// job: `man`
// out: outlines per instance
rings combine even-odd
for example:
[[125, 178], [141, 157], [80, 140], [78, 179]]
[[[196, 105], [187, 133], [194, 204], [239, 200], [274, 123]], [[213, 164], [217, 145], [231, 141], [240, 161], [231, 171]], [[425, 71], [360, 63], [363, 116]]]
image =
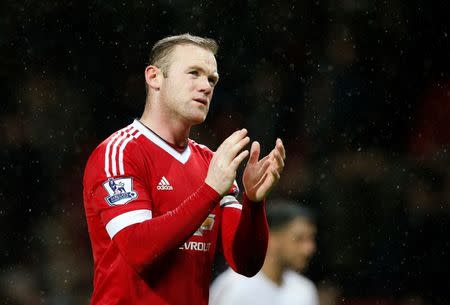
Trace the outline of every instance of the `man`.
[[271, 305], [275, 304], [280, 305], [318, 305], [317, 291], [313, 283], [303, 276], [297, 273], [304, 270], [316, 248], [315, 243], [316, 228], [314, 220], [309, 211], [293, 202], [278, 200], [273, 205], [268, 207], [267, 215], [270, 231], [269, 243], [266, 258], [261, 271], [252, 278], [246, 278], [229, 269], [220, 275], [211, 286], [210, 305]]
[[[259, 160], [260, 146], [256, 141], [252, 143], [250, 151], [243, 149], [250, 141], [245, 129], [236, 131], [221, 144], [215, 153], [188, 138], [192, 126], [203, 122], [206, 118], [215, 87], [219, 78], [215, 56], [218, 47], [214, 40], [184, 34], [159, 40], [152, 48], [149, 65], [145, 69], [147, 96], [143, 117], [113, 134], [96, 148], [88, 160], [84, 178], [84, 202], [94, 259], [94, 288], [91, 304], [147, 304], [158, 305], [207, 304], [214, 252], [218, 246], [233, 269], [247, 276], [255, 275], [262, 266], [267, 246], [268, 233], [264, 200], [279, 178], [284, 166], [285, 152], [280, 138], [268, 156]], [[238, 189], [234, 182], [238, 166], [249, 154], [249, 158], [243, 176], [244, 191], [241, 204], [235, 199]], [[125, 191], [117, 193], [111, 186], [122, 184]], [[216, 245], [220, 231], [221, 245]]]

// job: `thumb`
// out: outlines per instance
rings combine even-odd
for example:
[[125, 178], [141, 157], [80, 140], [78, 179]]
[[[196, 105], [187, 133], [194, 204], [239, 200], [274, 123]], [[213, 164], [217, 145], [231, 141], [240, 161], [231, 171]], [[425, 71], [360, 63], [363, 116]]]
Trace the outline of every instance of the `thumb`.
[[247, 164], [256, 164], [258, 161], [260, 153], [260, 144], [256, 141], [254, 141], [251, 146], [250, 155], [249, 159]]

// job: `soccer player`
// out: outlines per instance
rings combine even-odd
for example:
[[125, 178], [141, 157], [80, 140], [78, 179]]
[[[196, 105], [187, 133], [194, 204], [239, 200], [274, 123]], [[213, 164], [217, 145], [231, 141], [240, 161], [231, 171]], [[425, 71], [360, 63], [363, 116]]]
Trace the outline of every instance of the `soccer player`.
[[[229, 136], [214, 152], [190, 139], [189, 135], [191, 127], [204, 121], [208, 112], [214, 89], [219, 79], [215, 55], [218, 47], [215, 40], [185, 34], [162, 39], [153, 46], [150, 56], [150, 63], [145, 70], [147, 94], [145, 109], [141, 118], [113, 134], [97, 147], [87, 162], [84, 179], [84, 203], [94, 259], [94, 288], [91, 304], [207, 305], [213, 259], [216, 249], [220, 249], [232, 268], [243, 275], [252, 276], [257, 273], [263, 264], [268, 242], [268, 228], [265, 212], [265, 198], [279, 179], [284, 166], [285, 152], [282, 141], [277, 139], [274, 149], [265, 157], [259, 160], [260, 146], [256, 141], [252, 143], [249, 151], [244, 148], [250, 141], [245, 129], [238, 130]], [[238, 188], [235, 179], [237, 167], [249, 156], [243, 175], [242, 204], [236, 198]]]
[[315, 242], [316, 228], [314, 219], [309, 211], [295, 203], [283, 200], [276, 200], [268, 206], [267, 215], [270, 231], [267, 255], [261, 271], [252, 278], [246, 278], [229, 269], [217, 277], [211, 286], [210, 305], [251, 305], [255, 304], [262, 305], [290, 305], [294, 304], [301, 305], [318, 305], [317, 289], [311, 281], [297, 272], [304, 271], [316, 247]]

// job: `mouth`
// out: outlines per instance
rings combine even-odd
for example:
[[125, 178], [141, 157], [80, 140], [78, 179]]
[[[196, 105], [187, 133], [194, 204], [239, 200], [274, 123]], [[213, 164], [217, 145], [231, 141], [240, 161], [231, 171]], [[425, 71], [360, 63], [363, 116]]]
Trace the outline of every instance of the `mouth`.
[[208, 104], [208, 100], [205, 98], [194, 98], [193, 100], [206, 106]]

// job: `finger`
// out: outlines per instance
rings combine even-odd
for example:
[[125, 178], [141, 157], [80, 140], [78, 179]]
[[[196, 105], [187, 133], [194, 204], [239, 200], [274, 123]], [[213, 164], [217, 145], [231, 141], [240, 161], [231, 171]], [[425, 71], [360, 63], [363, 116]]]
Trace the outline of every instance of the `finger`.
[[222, 144], [216, 152], [215, 155], [216, 158], [222, 160], [226, 165], [224, 166], [229, 166], [229, 165], [239, 152], [250, 142], [250, 138], [249, 137], [245, 137], [236, 143], [226, 142], [222, 143]]
[[271, 178], [267, 178], [270, 177], [268, 173], [265, 173], [257, 183], [254, 188], [257, 189], [258, 189], [264, 193], [267, 189], [268, 179], [273, 179]]
[[283, 159], [287, 158], [286, 157], [286, 154], [284, 146], [282, 141], [279, 137], [276, 142], [276, 148], [280, 153]]
[[244, 159], [248, 156], [249, 152], [248, 150], [244, 150], [237, 156], [236, 156], [230, 164], [230, 166], [235, 172], [239, 166]]
[[228, 153], [230, 157], [230, 162], [234, 159], [239, 152], [241, 152], [244, 147], [250, 142], [250, 138], [248, 137], [246, 137], [242, 139], [237, 143], [229, 147], [229, 150], [225, 153]]
[[268, 160], [270, 158], [270, 154], [268, 155], [265, 156], [265, 157], [258, 161], [258, 164], [262, 164]]
[[260, 153], [260, 144], [256, 141], [254, 141], [251, 146], [250, 155], [249, 159], [247, 164], [253, 164], [257, 163]]
[[267, 191], [272, 189], [277, 183], [279, 181], [280, 177], [279, 173], [274, 169], [270, 169], [265, 175], [264, 183], [260, 186], [262, 187], [267, 190]]
[[263, 198], [267, 197], [267, 196], [276, 183], [277, 181], [275, 176], [271, 173], [265, 173], [264, 175], [257, 184], [255, 188], [259, 190], [258, 191]]
[[266, 160], [261, 166], [259, 170], [258, 171], [258, 175], [263, 175], [263, 173], [265, 173], [272, 163], [270, 160]]
[[279, 181], [280, 177], [280, 174], [278, 170], [276, 169], [272, 169], [271, 173], [275, 180], [274, 184]]
[[282, 170], [284, 167], [284, 161], [282, 157], [280, 152], [278, 150], [274, 150], [274, 151], [273, 155], [277, 165], [278, 170]]
[[247, 171], [251, 171], [253, 178], [254, 176], [256, 180], [262, 179], [267, 173], [268, 168], [271, 166], [272, 162], [271, 160], [267, 159], [263, 163], [259, 162], [257, 163], [259, 164], [255, 165], [250, 164], [250, 166], [247, 166], [245, 170]]
[[232, 133], [223, 143], [231, 144], [232, 145], [237, 143], [247, 135], [248, 131], [244, 128], [243, 128]]
[[241, 129], [234, 132], [227, 138], [226, 138], [218, 148], [216, 151], [216, 153], [221, 153], [219, 152], [225, 151], [225, 152], [230, 150], [230, 147], [234, 146], [237, 143], [245, 137], [247, 133], [247, 131], [244, 127], [244, 129]]

